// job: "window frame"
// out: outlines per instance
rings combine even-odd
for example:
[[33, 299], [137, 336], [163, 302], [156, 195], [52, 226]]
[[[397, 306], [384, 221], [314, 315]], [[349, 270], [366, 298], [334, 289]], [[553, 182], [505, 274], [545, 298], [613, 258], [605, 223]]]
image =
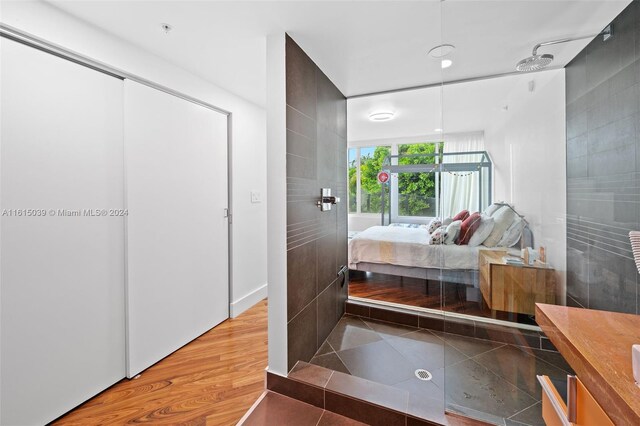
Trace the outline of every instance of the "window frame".
[[[391, 155], [397, 155], [400, 145], [427, 143], [443, 143], [443, 134], [433, 134], [406, 138], [396, 138], [369, 140], [350, 141], [347, 150], [356, 149], [355, 159], [357, 180], [356, 191], [356, 212], [347, 212], [351, 217], [370, 217], [381, 216], [381, 213], [363, 213], [361, 209], [361, 168], [360, 156], [362, 148], [375, 148], [379, 146], [386, 146], [390, 147]], [[399, 216], [398, 195], [398, 178], [392, 180], [390, 190], [393, 203], [390, 204], [391, 221], [396, 222], [427, 223], [433, 218], [426, 216]], [[436, 184], [436, 200], [438, 200], [439, 186], [440, 185]], [[440, 207], [436, 205], [436, 213]], [[347, 189], [347, 197], [350, 193]], [[347, 169], [350, 166], [348, 162]], [[347, 158], [349, 158], [348, 151]]]

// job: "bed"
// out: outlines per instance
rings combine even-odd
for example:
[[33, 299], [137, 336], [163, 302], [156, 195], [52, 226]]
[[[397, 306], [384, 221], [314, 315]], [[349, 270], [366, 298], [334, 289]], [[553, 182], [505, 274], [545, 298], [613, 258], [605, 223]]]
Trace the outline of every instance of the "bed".
[[478, 250], [486, 249], [484, 246], [471, 247], [466, 245], [428, 245], [429, 235], [427, 229], [416, 227], [374, 226], [354, 236], [349, 243], [349, 266], [350, 270], [363, 271], [409, 277], [443, 281], [477, 286], [478, 280]]

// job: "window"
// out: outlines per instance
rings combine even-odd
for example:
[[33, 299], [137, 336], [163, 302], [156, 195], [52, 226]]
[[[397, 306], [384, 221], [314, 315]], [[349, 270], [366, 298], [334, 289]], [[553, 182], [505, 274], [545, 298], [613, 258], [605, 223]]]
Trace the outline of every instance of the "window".
[[348, 197], [349, 213], [358, 213], [357, 204], [358, 178], [358, 172], [357, 174], [358, 167], [357, 148], [349, 148], [348, 151]]
[[[375, 147], [350, 148], [348, 152], [348, 169], [349, 213], [382, 213], [382, 196], [381, 185], [377, 180], [377, 175], [383, 168], [383, 162], [391, 153], [391, 146], [379, 146]], [[389, 207], [388, 198], [385, 201], [385, 210], [388, 211]]]
[[[381, 185], [377, 180], [378, 173], [384, 169], [384, 160], [393, 153], [401, 155], [398, 161], [402, 164], [432, 164], [440, 161], [438, 156], [442, 151], [442, 142], [429, 143], [398, 144], [353, 148], [348, 149], [348, 177], [349, 213], [366, 213], [377, 214], [381, 213], [382, 201]], [[416, 173], [402, 173], [392, 179], [394, 197], [391, 197], [395, 205], [391, 208], [395, 216], [431, 217], [436, 215], [436, 194], [437, 182], [434, 174]], [[385, 199], [385, 213], [390, 211], [388, 195]]]
[[[383, 168], [384, 160], [390, 155], [391, 151], [390, 146], [380, 146], [374, 147], [360, 148], [360, 213], [382, 213], [382, 190], [381, 185], [377, 179], [377, 175]], [[385, 209], [388, 209], [388, 200], [387, 198]]]
[[[436, 216], [436, 191], [437, 185], [435, 173], [399, 173], [397, 180], [398, 200], [397, 211], [399, 216], [408, 216], [431, 217]], [[438, 156], [442, 151], [442, 143], [416, 143], [412, 144], [402, 144], [398, 145], [399, 165], [418, 164], [434, 164], [440, 160]]]

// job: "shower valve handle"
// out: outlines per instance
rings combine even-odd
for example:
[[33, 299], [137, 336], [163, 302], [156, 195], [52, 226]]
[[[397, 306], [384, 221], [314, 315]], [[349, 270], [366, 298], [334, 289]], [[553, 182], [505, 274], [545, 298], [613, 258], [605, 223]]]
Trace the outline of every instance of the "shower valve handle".
[[340, 198], [331, 195], [331, 188], [321, 188], [321, 195], [320, 199], [316, 201], [316, 206], [320, 208], [322, 212], [323, 211], [327, 211], [331, 210], [331, 206], [336, 204], [340, 202]]

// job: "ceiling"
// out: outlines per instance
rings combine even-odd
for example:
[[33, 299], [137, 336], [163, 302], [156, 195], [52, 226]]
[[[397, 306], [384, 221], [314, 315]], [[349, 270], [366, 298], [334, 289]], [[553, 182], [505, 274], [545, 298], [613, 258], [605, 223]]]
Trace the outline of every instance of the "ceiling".
[[[503, 73], [512, 71], [517, 61], [529, 55], [534, 44], [552, 39], [600, 32], [631, 0], [531, 1], [401, 1], [248, 1], [87, 0], [83, 1], [49, 0], [50, 4], [262, 106], [266, 105], [266, 35], [286, 31], [297, 41], [347, 97], [360, 94]], [[547, 47], [543, 52], [556, 54], [555, 66], [564, 66], [587, 44], [588, 40]], [[438, 62], [427, 55], [429, 48], [444, 42], [454, 44], [457, 48], [450, 57], [455, 64], [443, 72]], [[174, 28], [168, 36], [163, 33], [159, 23], [170, 23]]]
[[[508, 119], [510, 104], [516, 100], [525, 99], [529, 92], [529, 83], [533, 80], [534, 90], [540, 90], [562, 70], [551, 70], [532, 74], [515, 74], [507, 76], [406, 91], [348, 99], [348, 139], [350, 146], [365, 145], [374, 140], [387, 139], [398, 140], [404, 138], [418, 139], [431, 136], [441, 138], [440, 131], [435, 130], [442, 128], [447, 134], [483, 131], [492, 125]], [[393, 119], [385, 122], [373, 122], [367, 117], [375, 111], [393, 111], [395, 115]], [[549, 111], [564, 110], [564, 105], [549, 105]]]

